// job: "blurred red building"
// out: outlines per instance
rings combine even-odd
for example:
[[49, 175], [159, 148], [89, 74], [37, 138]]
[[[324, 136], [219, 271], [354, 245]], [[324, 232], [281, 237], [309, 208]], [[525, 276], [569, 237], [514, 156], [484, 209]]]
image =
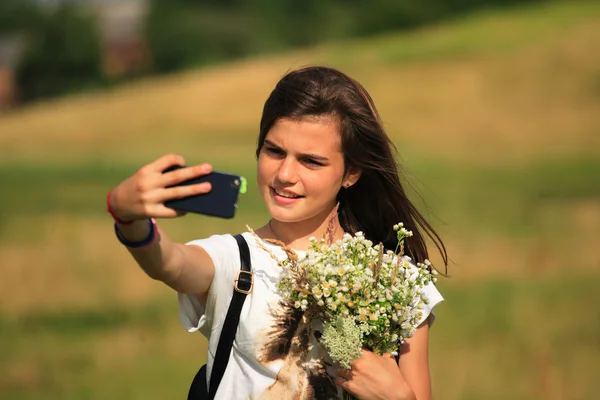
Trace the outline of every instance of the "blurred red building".
[[17, 103], [18, 94], [18, 90], [15, 83], [15, 69], [20, 58], [24, 50], [24, 41], [22, 36], [17, 34], [0, 37], [0, 109], [9, 107]]

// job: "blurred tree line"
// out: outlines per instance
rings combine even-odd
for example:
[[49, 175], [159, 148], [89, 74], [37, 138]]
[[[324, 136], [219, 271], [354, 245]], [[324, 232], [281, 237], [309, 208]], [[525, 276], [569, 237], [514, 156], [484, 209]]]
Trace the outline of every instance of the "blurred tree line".
[[105, 82], [101, 69], [101, 55], [99, 35], [92, 15], [80, 12], [75, 6], [65, 3], [53, 8], [43, 8], [34, 2], [26, 0], [0, 0], [0, 35], [13, 35], [17, 33], [22, 35], [23, 51], [14, 67], [14, 78], [21, 103], [36, 99], [55, 96], [88, 88], [103, 86]]
[[[371, 35], [385, 31], [409, 29], [482, 7], [504, 7], [522, 3], [543, 0], [265, 0], [147, 0], [148, 10], [142, 34], [149, 51], [151, 62], [148, 67], [122, 79], [129, 79], [142, 74], [160, 74], [252, 55], [314, 44], [325, 41]], [[102, 71], [102, 51], [100, 32], [92, 14], [80, 11], [77, 1], [56, 1], [57, 5], [50, 8], [32, 0], [0, 0], [0, 35], [15, 32], [23, 32], [27, 45], [14, 71], [21, 101], [25, 101], [108, 85], [121, 80], [109, 78]]]

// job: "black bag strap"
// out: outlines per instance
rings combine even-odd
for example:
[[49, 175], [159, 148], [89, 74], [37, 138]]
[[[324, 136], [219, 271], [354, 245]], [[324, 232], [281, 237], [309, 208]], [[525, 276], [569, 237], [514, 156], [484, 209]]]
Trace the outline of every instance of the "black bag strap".
[[233, 296], [224, 322], [219, 341], [211, 372], [209, 388], [209, 399], [213, 400], [218, 387], [225, 371], [228, 363], [240, 318], [241, 311], [247, 294], [251, 293], [253, 286], [253, 275], [251, 265], [250, 251], [247, 243], [241, 234], [236, 234], [235, 238], [239, 247], [241, 268], [236, 277], [234, 284]]

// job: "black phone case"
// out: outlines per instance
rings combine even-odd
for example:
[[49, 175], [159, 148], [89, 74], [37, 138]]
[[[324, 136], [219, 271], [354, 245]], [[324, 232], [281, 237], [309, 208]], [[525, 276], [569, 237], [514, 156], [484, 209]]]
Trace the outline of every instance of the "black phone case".
[[[213, 171], [212, 173], [185, 181], [175, 186], [189, 185], [206, 182], [210, 182], [212, 186], [212, 190], [208, 193], [191, 196], [179, 199], [170, 200], [163, 203], [168, 207], [180, 211], [196, 213], [223, 218], [233, 218], [235, 214], [241, 185], [241, 176], [217, 171]], [[185, 168], [182, 166], [173, 166], [162, 172], [165, 173], [181, 168]]]

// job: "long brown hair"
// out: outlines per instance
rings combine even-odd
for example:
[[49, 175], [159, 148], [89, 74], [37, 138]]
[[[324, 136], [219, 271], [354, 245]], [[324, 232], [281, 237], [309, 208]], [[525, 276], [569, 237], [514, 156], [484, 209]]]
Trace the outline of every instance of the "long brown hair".
[[387, 249], [395, 249], [397, 241], [393, 225], [403, 221], [406, 229], [413, 231], [413, 236], [405, 240], [404, 251], [419, 263], [429, 258], [426, 243], [422, 231], [426, 233], [437, 246], [447, 270], [448, 259], [445, 247], [440, 237], [407, 197], [399, 176], [399, 166], [395, 157], [396, 149], [386, 133], [372, 98], [361, 84], [340, 71], [328, 67], [316, 66], [303, 68], [289, 72], [279, 81], [264, 104], [256, 152], [257, 158], [262, 148], [266, 135], [276, 121], [281, 118], [300, 119], [304, 117], [330, 115], [338, 119], [341, 132], [341, 140], [346, 172], [353, 168], [362, 170], [360, 179], [348, 189], [341, 189], [338, 195], [339, 207], [339, 220], [344, 231], [353, 234], [361, 230], [374, 243], [383, 243]]

